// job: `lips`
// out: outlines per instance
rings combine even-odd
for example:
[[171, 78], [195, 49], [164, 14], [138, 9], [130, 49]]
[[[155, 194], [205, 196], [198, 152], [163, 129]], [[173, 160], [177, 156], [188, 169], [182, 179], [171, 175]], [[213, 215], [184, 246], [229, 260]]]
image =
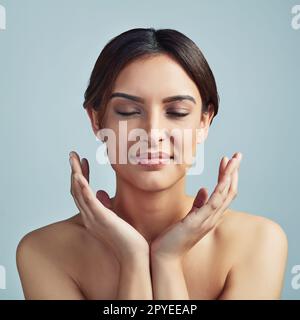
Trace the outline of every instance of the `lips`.
[[171, 159], [174, 157], [164, 152], [153, 152], [155, 153], [147, 152], [149, 153], [144, 153], [139, 155], [137, 158], [142, 160], [143, 159], [149, 159], [147, 160], [154, 159]]

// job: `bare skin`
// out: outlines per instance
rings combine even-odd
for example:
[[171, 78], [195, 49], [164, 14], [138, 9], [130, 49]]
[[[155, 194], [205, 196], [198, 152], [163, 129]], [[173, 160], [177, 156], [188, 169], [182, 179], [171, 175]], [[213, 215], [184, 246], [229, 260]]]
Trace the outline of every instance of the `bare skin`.
[[[285, 234], [279, 225], [268, 219], [243, 212], [238, 212], [227, 208], [214, 227], [210, 230], [184, 255], [179, 264], [170, 259], [168, 263], [153, 266], [153, 270], [158, 267], [160, 276], [173, 270], [171, 278], [172, 282], [176, 282], [176, 275], [183, 274], [188, 299], [279, 299], [281, 292], [287, 252], [287, 242]], [[117, 299], [121, 289], [120, 284], [121, 262], [106, 243], [95, 237], [87, 229], [80, 212], [70, 218], [38, 229], [28, 234], [23, 238], [18, 247], [17, 260], [25, 298], [30, 299]], [[163, 299], [168, 293], [160, 289], [161, 294], [156, 297], [152, 295], [149, 299]], [[192, 207], [197, 197], [187, 197], [187, 207]], [[130, 274], [137, 265], [132, 263], [129, 252], [127, 264], [131, 267]], [[143, 298], [136, 295], [136, 299]], [[172, 300], [172, 295], [167, 298]], [[141, 267], [145, 266], [142, 261]], [[113, 197], [111, 203], [115, 202]], [[150, 279], [152, 274], [148, 273]], [[145, 274], [141, 276], [145, 279]]]
[[[201, 188], [195, 197], [184, 194], [187, 164], [168, 165], [159, 170], [145, 170], [133, 164], [111, 164], [116, 174], [116, 195], [111, 200], [105, 191], [93, 192], [89, 185], [89, 167], [86, 159], [80, 160], [78, 153], [71, 156], [71, 193], [79, 212], [72, 217], [35, 230], [24, 236], [17, 247], [17, 265], [24, 293], [26, 299], [244, 299], [279, 299], [281, 291], [287, 256], [287, 239], [285, 233], [277, 223], [263, 217], [229, 209], [237, 193], [239, 165], [241, 158], [238, 152], [231, 159], [222, 157], [216, 187], [209, 196], [207, 188]], [[168, 132], [175, 128], [181, 130], [190, 129], [194, 132], [199, 128], [201, 133], [193, 136], [191, 148], [195, 153], [196, 143], [203, 143], [208, 134], [209, 125], [213, 115], [213, 107], [202, 113], [202, 101], [198, 88], [177, 62], [164, 55], [133, 62], [123, 69], [118, 76], [113, 91], [143, 97], [144, 103], [136, 103], [121, 97], [116, 97], [109, 102], [103, 122], [105, 128], [112, 129], [118, 137], [118, 122], [126, 119], [129, 130], [141, 128], [150, 133], [152, 128], [164, 128]], [[182, 100], [164, 104], [165, 97], [173, 97], [179, 94], [191, 95], [196, 103]], [[98, 114], [93, 110], [87, 110], [95, 135], [100, 128]], [[166, 137], [161, 133], [156, 150], [163, 151], [160, 144]], [[179, 117], [177, 112], [187, 114]], [[117, 145], [123, 143], [117, 140]]]
[[[235, 284], [240, 285], [240, 291], [227, 295], [231, 299], [279, 299], [285, 265], [286, 247], [286, 239], [280, 227], [273, 222], [265, 218], [228, 209], [224, 215], [223, 221], [191, 250], [184, 261], [183, 268], [190, 299], [219, 299], [223, 292]], [[97, 240], [87, 232], [81, 221], [79, 213], [70, 218], [44, 227], [27, 234], [20, 244], [18, 258], [19, 268], [25, 299], [116, 299], [118, 290], [119, 272], [120, 268], [117, 260], [107, 246]], [[264, 246], [269, 256], [263, 256], [261, 250], [261, 240], [265, 242]], [[269, 261], [255, 261], [254, 257], [259, 257]], [[263, 279], [262, 284], [255, 276], [259, 270], [259, 279]], [[278, 245], [272, 246], [273, 239]], [[246, 265], [249, 258], [249, 265]]]

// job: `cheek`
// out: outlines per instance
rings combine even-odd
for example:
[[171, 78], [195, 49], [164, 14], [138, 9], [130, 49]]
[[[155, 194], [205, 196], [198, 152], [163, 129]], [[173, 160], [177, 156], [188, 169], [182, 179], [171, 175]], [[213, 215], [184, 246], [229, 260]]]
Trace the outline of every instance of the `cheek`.
[[[141, 148], [134, 142], [127, 142], [127, 146], [123, 143], [120, 144], [118, 139], [109, 139], [106, 143], [108, 157], [111, 164], [116, 166], [119, 169], [116, 171], [127, 171], [135, 174], [139, 174], [146, 170], [130, 161], [133, 157], [137, 155]], [[172, 176], [179, 175], [192, 165], [196, 152], [196, 146], [197, 146], [195, 137], [191, 137], [185, 136], [181, 142], [174, 143], [173, 148], [174, 159], [175, 163], [173, 164], [167, 165], [160, 170], [156, 171], [162, 174], [168, 173]]]
[[174, 141], [174, 152], [175, 160], [177, 164], [183, 167], [187, 167], [191, 166], [196, 153], [197, 148], [197, 141], [196, 130], [192, 129], [186, 129], [182, 134], [181, 138], [177, 140]]

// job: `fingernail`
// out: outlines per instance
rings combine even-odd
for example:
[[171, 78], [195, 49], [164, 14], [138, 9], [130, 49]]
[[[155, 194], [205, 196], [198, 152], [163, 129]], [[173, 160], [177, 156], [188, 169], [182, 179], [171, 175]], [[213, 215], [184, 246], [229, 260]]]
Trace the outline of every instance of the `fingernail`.
[[73, 165], [73, 160], [70, 156], [69, 161], [72, 168]]

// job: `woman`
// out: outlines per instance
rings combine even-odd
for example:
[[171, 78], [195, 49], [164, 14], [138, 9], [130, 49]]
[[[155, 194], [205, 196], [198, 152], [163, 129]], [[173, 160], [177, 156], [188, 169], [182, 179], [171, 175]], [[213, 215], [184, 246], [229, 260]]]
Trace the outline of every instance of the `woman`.
[[[266, 218], [232, 210], [228, 207], [237, 194], [238, 175], [242, 154], [238, 152], [230, 159], [223, 157], [220, 163], [218, 181], [210, 196], [206, 188], [201, 188], [195, 198], [185, 193], [186, 171], [192, 166], [189, 161], [176, 162], [182, 153], [171, 133], [176, 128], [178, 133], [188, 130], [192, 133], [192, 139], [184, 140], [184, 156], [190, 151], [195, 154], [196, 146], [206, 139], [211, 124], [218, 111], [218, 95], [215, 80], [209, 65], [195, 43], [180, 32], [169, 29], [158, 30], [136, 28], [123, 33], [111, 40], [102, 51], [92, 71], [84, 102], [94, 133], [106, 143], [109, 160], [118, 159], [128, 151], [127, 163], [110, 161], [116, 176], [116, 194], [111, 200], [103, 189], [94, 194], [89, 185], [89, 165], [85, 158], [81, 159], [76, 152], [70, 152], [71, 176], [71, 193], [80, 212], [68, 219], [48, 225], [33, 231], [23, 237], [17, 248], [17, 264], [25, 299], [279, 299], [281, 294], [287, 256], [287, 238], [281, 227], [276, 223]], [[126, 123], [128, 133], [141, 128], [147, 135], [142, 148], [136, 154], [130, 149], [136, 141], [129, 139], [126, 148], [121, 141], [120, 123]], [[104, 128], [115, 134], [116, 140], [105, 139]], [[168, 151], [164, 146], [170, 142]]]

